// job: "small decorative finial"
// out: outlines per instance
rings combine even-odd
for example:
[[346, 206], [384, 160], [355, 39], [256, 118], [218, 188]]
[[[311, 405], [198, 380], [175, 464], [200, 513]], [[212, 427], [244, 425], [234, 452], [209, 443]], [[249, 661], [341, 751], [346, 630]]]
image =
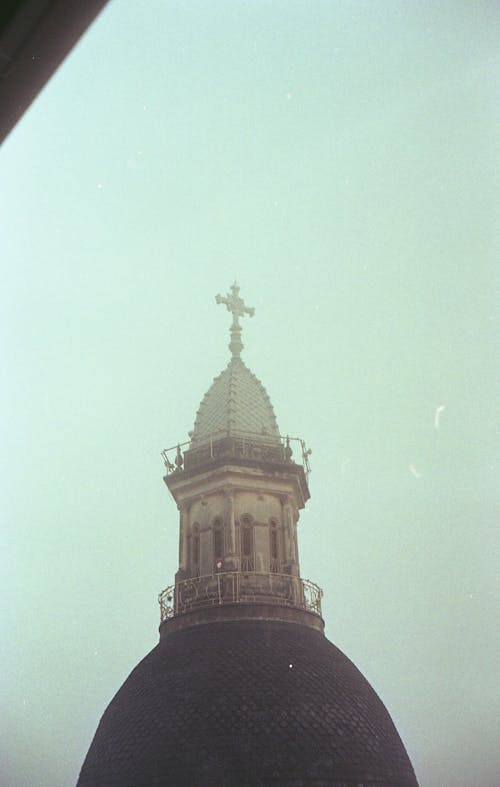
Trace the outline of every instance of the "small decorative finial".
[[238, 319], [246, 314], [252, 317], [256, 310], [252, 307], [247, 307], [244, 303], [243, 299], [239, 297], [239, 287], [235, 281], [231, 288], [231, 294], [227, 294], [224, 298], [220, 294], [216, 295], [216, 304], [222, 303], [226, 305], [227, 310], [231, 312], [233, 316], [230, 332], [231, 336], [231, 340], [229, 345], [233, 358], [239, 356], [243, 346], [241, 339], [241, 326]]
[[177, 453], [174, 461], [176, 466], [179, 470], [181, 469], [184, 463], [183, 457], [181, 451], [180, 445], [178, 443], [177, 449]]

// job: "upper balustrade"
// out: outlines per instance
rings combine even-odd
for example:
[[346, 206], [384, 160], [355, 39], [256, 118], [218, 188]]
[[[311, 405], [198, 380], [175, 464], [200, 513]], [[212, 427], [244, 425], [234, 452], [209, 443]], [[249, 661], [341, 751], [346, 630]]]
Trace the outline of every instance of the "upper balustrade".
[[311, 451], [300, 437], [280, 436], [276, 437], [252, 432], [235, 431], [229, 434], [225, 431], [213, 433], [210, 439], [202, 442], [196, 441], [189, 441], [175, 445], [162, 451], [162, 456], [168, 475], [185, 470], [189, 470], [206, 464], [224, 459], [240, 459], [282, 464], [289, 464], [294, 462], [293, 447], [299, 456], [307, 480], [311, 470], [309, 459]]

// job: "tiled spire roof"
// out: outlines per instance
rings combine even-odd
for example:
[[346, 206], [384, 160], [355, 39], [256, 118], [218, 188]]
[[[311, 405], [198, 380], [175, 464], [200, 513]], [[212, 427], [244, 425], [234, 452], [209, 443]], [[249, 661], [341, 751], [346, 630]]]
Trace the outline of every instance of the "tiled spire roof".
[[240, 357], [233, 357], [224, 371], [216, 377], [203, 399], [198, 410], [192, 437], [193, 442], [200, 443], [216, 437], [236, 435], [242, 432], [274, 438], [279, 438], [279, 431], [270, 398], [262, 384], [243, 362]]

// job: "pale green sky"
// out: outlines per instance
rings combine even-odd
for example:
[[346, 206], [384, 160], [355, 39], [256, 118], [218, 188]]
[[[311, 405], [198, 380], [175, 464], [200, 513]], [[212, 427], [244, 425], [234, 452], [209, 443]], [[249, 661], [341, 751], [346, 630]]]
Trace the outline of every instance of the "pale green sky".
[[74, 782], [101, 714], [127, 674], [157, 641], [157, 592], [173, 580], [177, 556], [177, 511], [162, 482], [161, 448], [186, 439], [205, 389], [228, 361], [228, 315], [213, 299], [238, 277], [244, 299], [257, 310], [244, 327], [244, 359], [271, 395], [281, 431], [303, 436], [312, 448], [311, 498], [300, 522], [301, 574], [323, 586], [327, 635], [358, 665], [385, 702], [410, 753], [421, 787], [493, 787], [500, 764], [494, 736], [496, 674], [495, 546], [498, 503], [497, 297], [496, 247], [498, 174], [495, 149], [498, 12], [495, 2], [166, 2], [113, 0], [0, 149], [2, 413], [3, 602], [1, 606], [4, 783], [10, 787], [66, 787]]

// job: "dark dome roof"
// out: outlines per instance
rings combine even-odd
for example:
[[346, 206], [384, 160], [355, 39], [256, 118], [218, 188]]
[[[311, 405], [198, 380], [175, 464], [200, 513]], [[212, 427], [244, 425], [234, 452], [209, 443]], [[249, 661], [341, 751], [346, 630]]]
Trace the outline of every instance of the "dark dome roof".
[[81, 771], [78, 787], [151, 787], [155, 785], [178, 787], [345, 787], [349, 785], [415, 787], [417, 783], [409, 758], [384, 705], [356, 667], [317, 630], [293, 623], [254, 620], [211, 623], [172, 632], [136, 667], [105, 711]]

